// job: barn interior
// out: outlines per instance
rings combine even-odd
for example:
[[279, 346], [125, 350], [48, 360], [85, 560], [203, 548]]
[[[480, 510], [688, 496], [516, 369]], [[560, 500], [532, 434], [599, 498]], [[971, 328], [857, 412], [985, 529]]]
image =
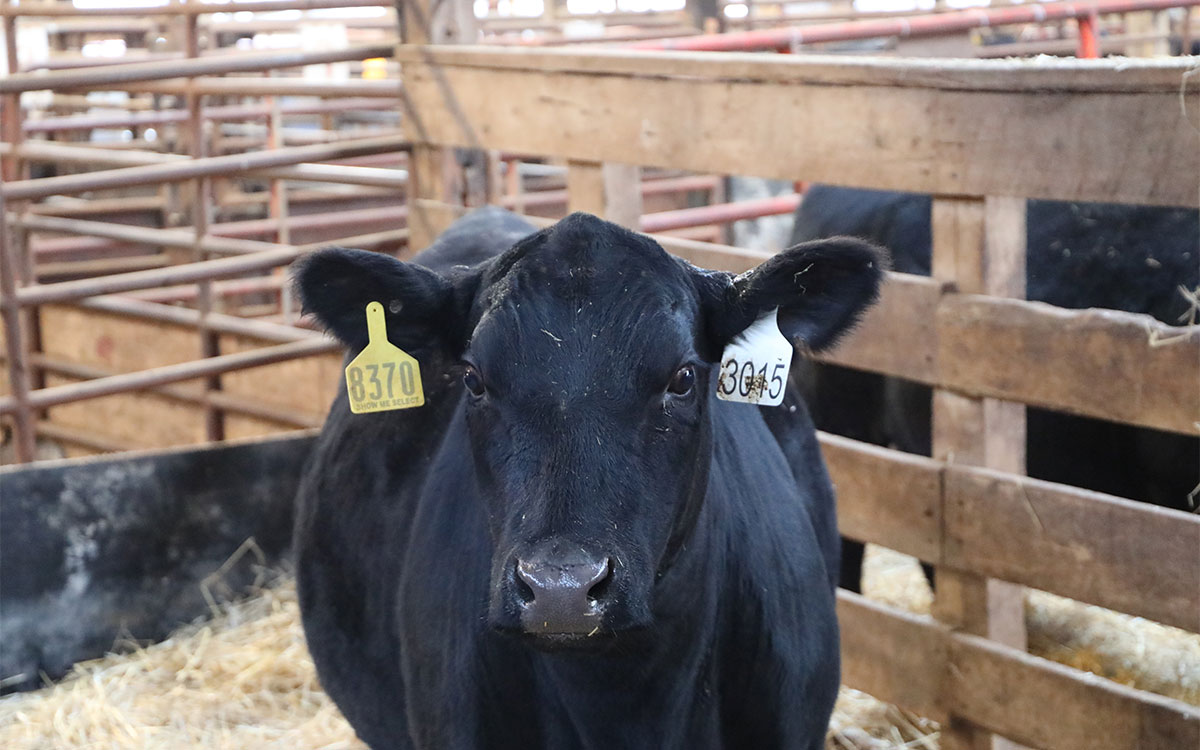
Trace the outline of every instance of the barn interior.
[[[809, 0], [230, 0], [0, 0], [5, 58], [0, 87], [0, 427], [0, 746], [7, 748], [164, 747], [365, 748], [321, 688], [304, 643], [290, 566], [291, 501], [308, 452], [343, 378], [344, 352], [297, 304], [288, 266], [314, 249], [341, 245], [410, 258], [470, 208], [499, 204], [542, 226], [582, 209], [651, 236], [669, 251], [700, 266], [742, 273], [785, 248], [814, 185], [930, 194], [930, 251], [923, 270], [894, 264], [880, 302], [852, 337], [815, 360], [829, 369], [886, 376], [900, 393], [920, 393], [918, 441], [818, 422], [844, 537], [867, 544], [861, 592], [839, 591], [844, 687], [826, 740], [827, 749], [1031, 747], [1127, 750], [1200, 746], [1200, 288], [1200, 0]], [[1037, 296], [1035, 202], [1163, 207], [1180, 213], [1183, 230], [1149, 227], [1148, 241], [1051, 236], [1056, 251], [1088, 258], [1081, 287], [1109, 284], [1121, 293], [1068, 305]], [[1117, 303], [1152, 284], [1164, 290], [1162, 310]], [[867, 400], [850, 384], [838, 400]], [[936, 570], [936, 595], [920, 565]]]

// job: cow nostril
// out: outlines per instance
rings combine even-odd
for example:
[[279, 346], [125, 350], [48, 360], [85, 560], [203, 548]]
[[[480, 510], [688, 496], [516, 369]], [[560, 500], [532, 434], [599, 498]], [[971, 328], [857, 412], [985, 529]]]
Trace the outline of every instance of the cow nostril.
[[525, 573], [522, 569], [521, 565], [518, 561], [516, 568], [516, 575], [514, 576], [515, 590], [522, 604], [527, 605], [532, 603], [535, 598], [535, 593], [528, 580]]
[[594, 602], [604, 599], [607, 594], [614, 576], [614, 568], [612, 558], [606, 558], [604, 562], [604, 568], [602, 574], [595, 583], [590, 586], [587, 593], [589, 600]]

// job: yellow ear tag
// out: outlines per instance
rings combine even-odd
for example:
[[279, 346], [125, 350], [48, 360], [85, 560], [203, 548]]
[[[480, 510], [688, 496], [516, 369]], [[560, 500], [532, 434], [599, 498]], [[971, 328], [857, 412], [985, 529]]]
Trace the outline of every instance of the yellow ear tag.
[[345, 368], [347, 389], [352, 413], [358, 414], [418, 407], [425, 403], [418, 361], [391, 343], [387, 339], [384, 309], [381, 303], [374, 301], [365, 306], [369, 343]]

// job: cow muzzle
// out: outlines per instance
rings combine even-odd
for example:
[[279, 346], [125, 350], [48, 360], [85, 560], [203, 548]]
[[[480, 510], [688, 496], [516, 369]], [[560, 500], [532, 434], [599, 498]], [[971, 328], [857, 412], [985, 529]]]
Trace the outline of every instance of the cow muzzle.
[[539, 544], [526, 554], [518, 556], [515, 565], [515, 594], [518, 598], [521, 628], [526, 634], [536, 636], [593, 636], [599, 633], [603, 616], [608, 604], [606, 597], [613, 574], [613, 566], [610, 557], [590, 554], [579, 546], [558, 541]]

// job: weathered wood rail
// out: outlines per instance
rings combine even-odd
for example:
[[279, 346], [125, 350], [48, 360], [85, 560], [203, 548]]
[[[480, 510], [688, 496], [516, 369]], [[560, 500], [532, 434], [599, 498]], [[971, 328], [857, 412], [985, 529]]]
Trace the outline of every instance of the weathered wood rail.
[[[840, 525], [847, 536], [900, 550], [937, 565], [939, 583], [933, 618], [905, 614], [843, 592], [840, 601], [846, 683], [943, 722], [943, 748], [992, 747], [993, 733], [1034, 747], [1125, 750], [1200, 746], [1200, 708], [1098, 678], [1024, 653], [1021, 585], [1034, 587], [1200, 633], [1200, 518], [1024, 476], [1025, 404], [1192, 435], [1200, 428], [1200, 329], [1166, 327], [1147, 316], [1103, 310], [1068, 311], [1024, 300], [1025, 198], [1196, 206], [1200, 171], [1200, 96], [1187, 87], [1187, 61], [965, 62], [556, 50], [523, 51], [416, 45], [400, 46], [413, 146], [411, 227], [417, 248], [460, 213], [447, 148], [467, 147], [539, 153], [569, 161], [568, 204], [634, 226], [640, 208], [627, 199], [639, 165], [933, 193], [933, 278], [892, 274], [880, 304], [857, 334], [827, 357], [834, 362], [926, 383], [934, 389], [933, 458], [922, 458], [824, 434], [821, 441], [839, 493]], [[762, 260], [758, 254], [706, 243], [670, 242], [667, 249], [702, 265], [741, 271]]]

